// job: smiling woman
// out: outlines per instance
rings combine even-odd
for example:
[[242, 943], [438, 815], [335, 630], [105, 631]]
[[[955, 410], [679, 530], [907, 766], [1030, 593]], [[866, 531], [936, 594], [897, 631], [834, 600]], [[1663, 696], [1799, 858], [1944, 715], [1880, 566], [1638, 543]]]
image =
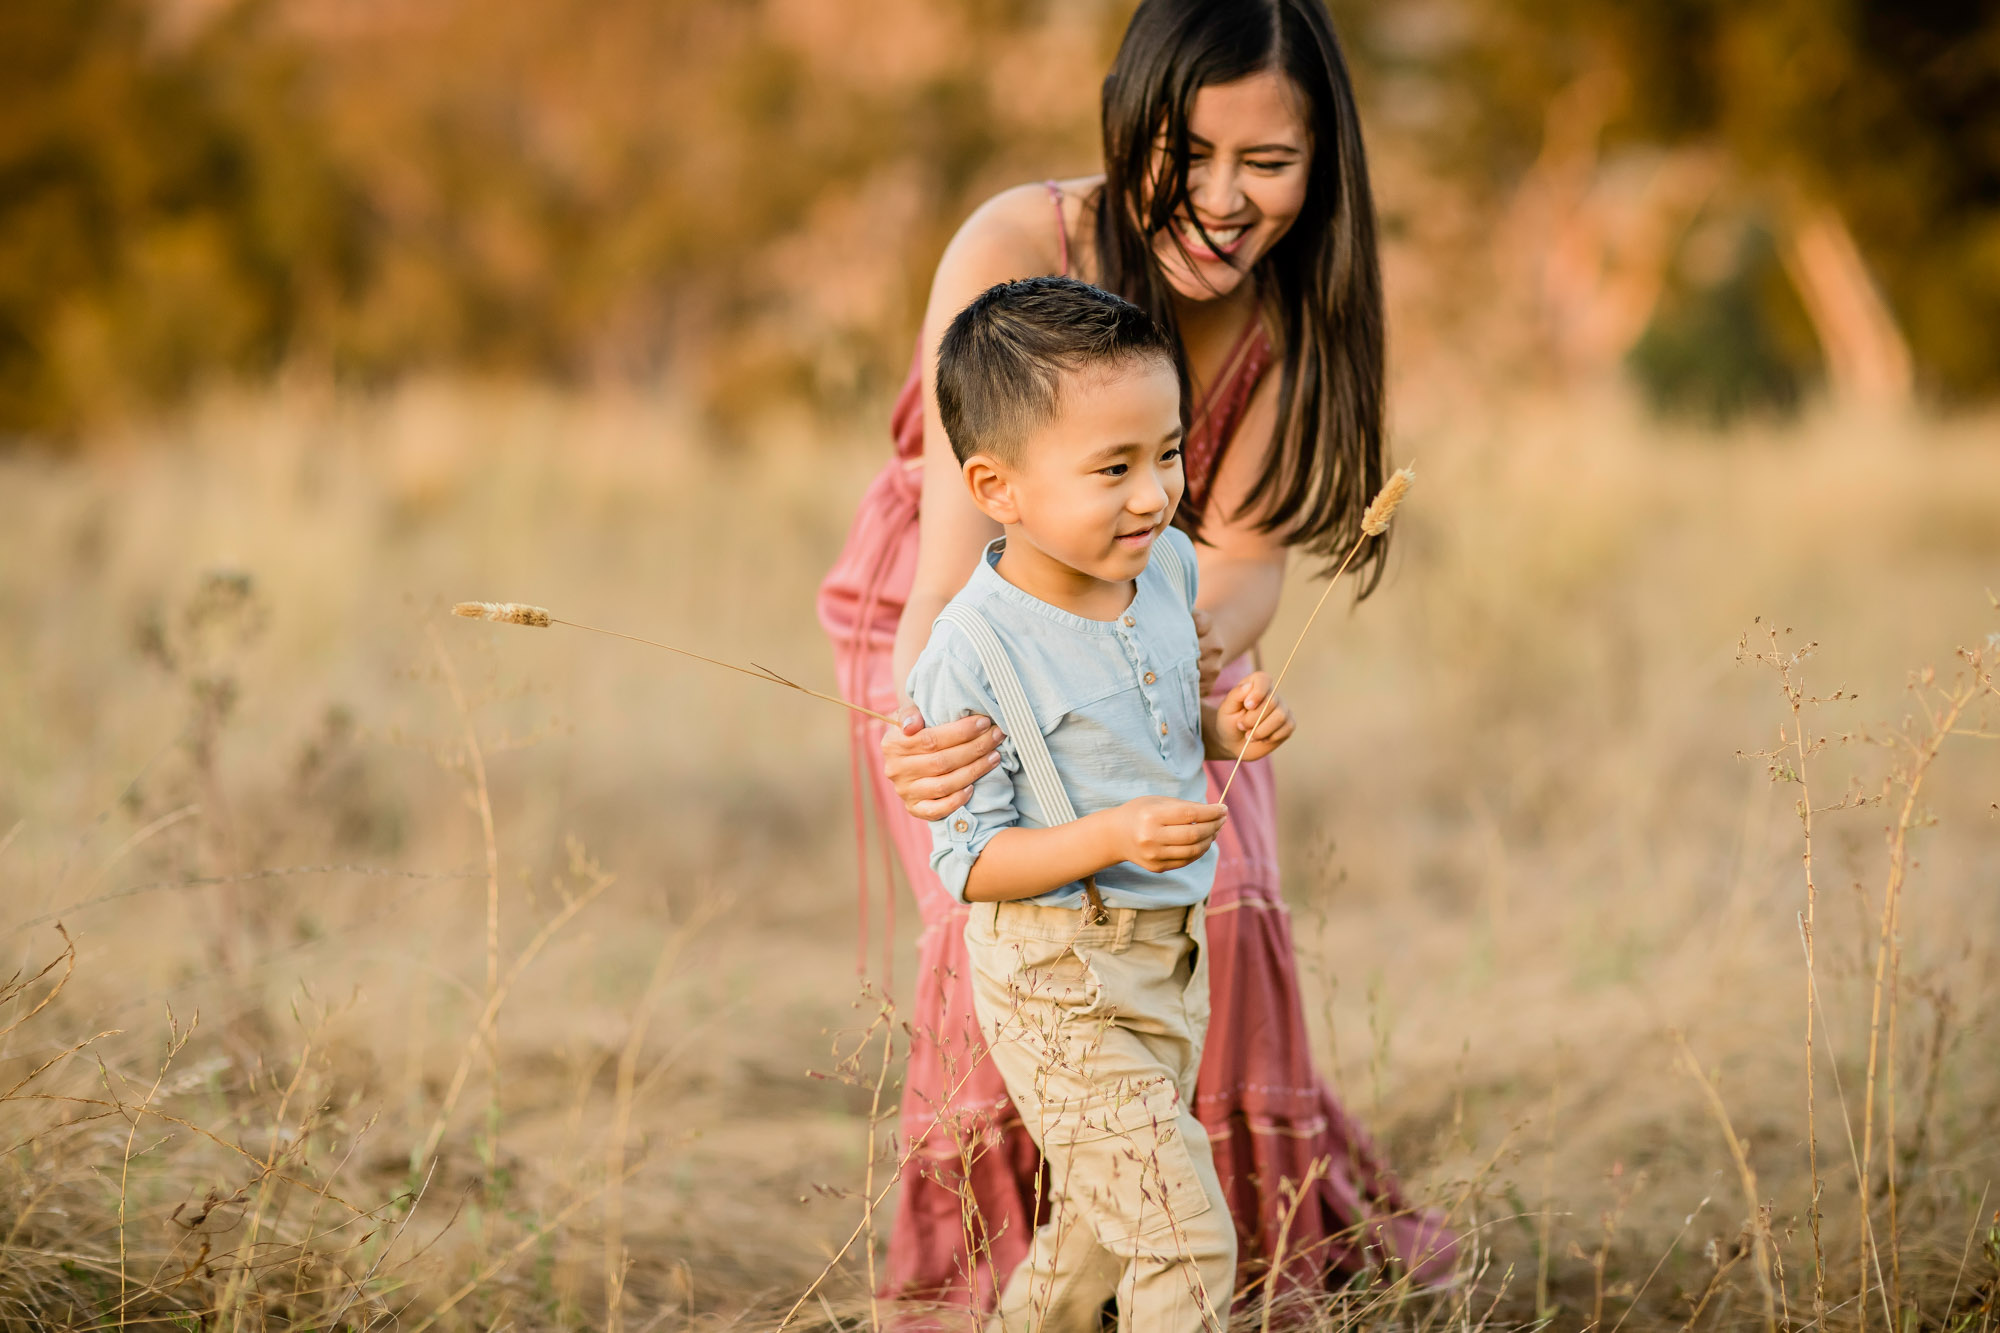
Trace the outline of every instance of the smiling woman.
[[[1177, 291], [1226, 295], [1238, 286], [1250, 268], [1288, 230], [1305, 202], [1308, 147], [1301, 132], [1303, 121], [1292, 84], [1275, 73], [1261, 72], [1235, 82], [1203, 88], [1196, 95], [1191, 123], [1230, 127], [1256, 141], [1248, 143], [1214, 143], [1191, 131], [1187, 139], [1185, 195], [1187, 204], [1157, 236], [1155, 246], [1161, 270]], [[1163, 137], [1155, 143], [1156, 160], [1172, 160], [1169, 142]]]
[[[1259, 529], [1318, 556], [1330, 556], [1351, 544], [1360, 508], [1383, 482], [1382, 401], [1384, 338], [1373, 207], [1359, 120], [1342, 55], [1330, 24], [1316, 3], [1230, 6], [1175, 3], [1143, 5], [1136, 13], [1105, 86], [1102, 118], [1106, 169], [1094, 226], [1101, 284], [1133, 300], [1188, 343], [1192, 383], [1202, 388], [1200, 342], [1226, 311], [1242, 326], [1242, 306], [1262, 307], [1281, 353], [1273, 443], [1238, 509], [1256, 514]], [[1387, 545], [1374, 542], [1361, 561], [1363, 596], [1378, 581]], [[1206, 494], [1191, 496], [1190, 528], [1206, 517]]]
[[[1275, 613], [1289, 549], [1327, 557], [1360, 539], [1364, 506], [1388, 472], [1382, 435], [1383, 326], [1372, 205], [1359, 125], [1343, 59], [1320, 0], [1145, 0], [1134, 15], [1103, 92], [1104, 175], [1006, 190], [978, 209], [953, 238], [937, 268], [914, 362], [891, 421], [897, 451], [865, 496], [844, 552], [821, 588], [820, 617], [835, 642], [843, 694], [900, 716], [900, 728], [855, 727], [857, 781], [873, 798], [923, 917], [900, 1128], [912, 1158], [902, 1177], [885, 1294], [987, 1308], [1026, 1251], [1045, 1197], [1041, 1162], [976, 1027], [965, 934], [967, 915], [931, 869], [931, 822], [959, 811], [996, 762], [1002, 729], [981, 716], [928, 725], [906, 693], [910, 668], [1000, 528], [989, 494], [1003, 471], [954, 454], [934, 385], [939, 339], [963, 308], [995, 284], [1040, 275], [1073, 274], [1126, 297], [1167, 331], [1179, 378], [1183, 449], [1169, 461], [1185, 492], [1172, 521], [1196, 538], [1202, 688], [1214, 699], [1251, 675], [1251, 654]], [[1238, 1234], [1238, 1300], [1280, 1291], [1324, 1292], [1360, 1268], [1390, 1265], [1424, 1283], [1450, 1275], [1456, 1247], [1442, 1220], [1411, 1206], [1311, 1062], [1289, 922], [1278, 884], [1273, 776], [1264, 761], [1247, 764], [1231, 792], [1206, 919], [1212, 1021], [1193, 1097]], [[1364, 594], [1379, 576], [1385, 541], [1367, 536], [1357, 562]], [[1140, 539], [1138, 519], [1103, 529], [1113, 543]], [[1230, 777], [1225, 761], [1208, 765], [1208, 801]], [[1135, 423], [1105, 423], [1112, 435], [1141, 437]], [[1076, 1326], [1096, 1328], [1094, 1307]]]

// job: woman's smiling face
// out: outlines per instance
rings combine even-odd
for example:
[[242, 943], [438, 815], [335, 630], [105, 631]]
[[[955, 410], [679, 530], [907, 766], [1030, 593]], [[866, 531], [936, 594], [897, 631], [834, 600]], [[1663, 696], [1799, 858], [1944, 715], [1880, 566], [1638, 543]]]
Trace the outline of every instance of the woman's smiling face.
[[[1207, 300], [1230, 294], [1291, 226], [1306, 203], [1311, 142], [1300, 109], [1303, 99], [1285, 75], [1265, 70], [1236, 81], [1205, 86], [1196, 92], [1189, 110], [1189, 163], [1187, 195], [1169, 228], [1153, 237], [1154, 252], [1169, 283], [1184, 299]], [[1167, 149], [1163, 141], [1155, 146], [1155, 179]], [[1205, 242], [1191, 222], [1197, 221], [1210, 239]]]

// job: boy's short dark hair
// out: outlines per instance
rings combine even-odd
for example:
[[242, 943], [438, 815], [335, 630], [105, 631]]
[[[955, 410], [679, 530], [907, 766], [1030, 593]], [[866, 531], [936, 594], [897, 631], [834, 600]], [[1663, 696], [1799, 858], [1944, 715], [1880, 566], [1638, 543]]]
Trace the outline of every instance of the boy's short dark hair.
[[986, 290], [955, 317], [941, 340], [935, 388], [944, 426], [956, 457], [962, 462], [980, 452], [1012, 462], [1026, 437], [1055, 416], [1063, 374], [1156, 356], [1178, 369], [1174, 346], [1155, 320], [1140, 308], [1114, 294], [1070, 277], [1045, 276], [1000, 283]]

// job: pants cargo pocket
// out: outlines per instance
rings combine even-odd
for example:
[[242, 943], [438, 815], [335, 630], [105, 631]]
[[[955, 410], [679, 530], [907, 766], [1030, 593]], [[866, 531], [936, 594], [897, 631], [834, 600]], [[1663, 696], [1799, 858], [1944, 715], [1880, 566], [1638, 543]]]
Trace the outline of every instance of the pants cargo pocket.
[[1130, 1097], [1099, 1103], [1051, 1127], [1047, 1145], [1056, 1188], [1088, 1221], [1102, 1246], [1115, 1251], [1135, 1239], [1160, 1236], [1209, 1211], [1212, 1205], [1184, 1138], [1183, 1124], [1193, 1124], [1170, 1085], [1163, 1082]]

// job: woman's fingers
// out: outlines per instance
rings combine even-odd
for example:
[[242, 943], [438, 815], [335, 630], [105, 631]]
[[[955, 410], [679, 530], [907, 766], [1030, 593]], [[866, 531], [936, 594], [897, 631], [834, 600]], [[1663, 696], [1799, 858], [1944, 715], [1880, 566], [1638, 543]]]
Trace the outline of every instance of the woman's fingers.
[[982, 715], [974, 715], [929, 727], [912, 737], [919, 752], [938, 753], [970, 743], [995, 730], [990, 719]]
[[919, 779], [909, 782], [905, 798], [928, 802], [940, 801], [956, 796], [961, 798], [952, 805], [962, 804], [964, 798], [969, 796], [972, 785], [992, 769], [998, 761], [997, 754], [990, 749], [969, 762], [947, 773], [935, 777]]
[[891, 778], [902, 772], [923, 777], [940, 776], [997, 747], [1004, 736], [986, 717], [975, 715], [908, 734], [897, 730], [885, 731], [881, 744], [882, 753], [892, 766]]
[[934, 822], [945, 817], [967, 803], [972, 795], [972, 787], [966, 786], [946, 798], [934, 800], [905, 801], [905, 808], [912, 815], [927, 822]]
[[962, 807], [970, 799], [972, 785], [997, 763], [996, 749], [1005, 736], [986, 717], [976, 715], [909, 734], [896, 730], [885, 731], [882, 742], [884, 771], [909, 813], [923, 820], [935, 821]]

